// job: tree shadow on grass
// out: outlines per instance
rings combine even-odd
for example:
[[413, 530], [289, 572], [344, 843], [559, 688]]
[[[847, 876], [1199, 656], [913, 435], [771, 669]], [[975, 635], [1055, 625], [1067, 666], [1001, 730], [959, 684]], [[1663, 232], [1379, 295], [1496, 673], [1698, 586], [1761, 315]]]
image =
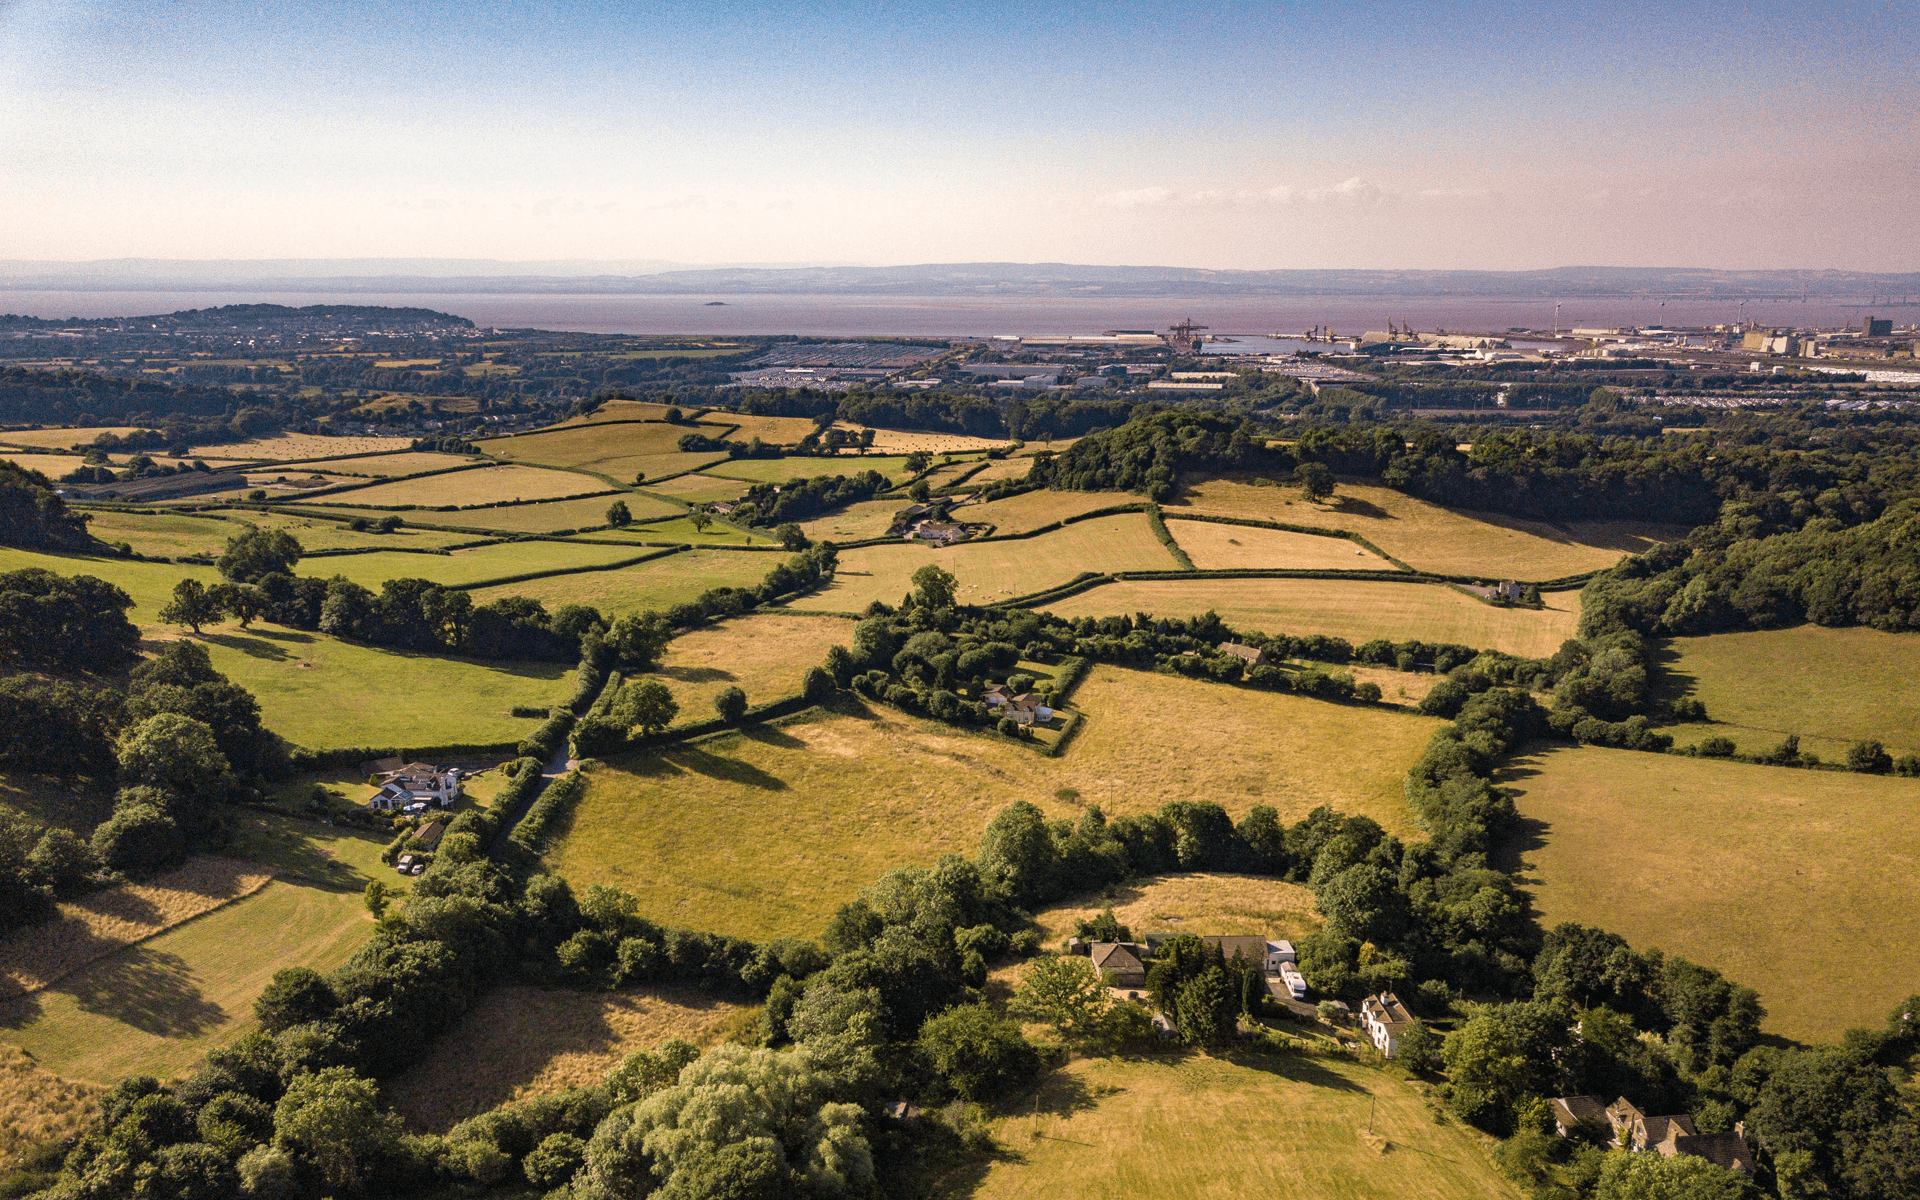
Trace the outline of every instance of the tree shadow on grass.
[[661, 666], [654, 673], [675, 681], [685, 683], [699, 683], [719, 681], [733, 681], [738, 677], [730, 672], [722, 669], [706, 667]]
[[1325, 507], [1345, 515], [1359, 516], [1375, 519], [1392, 520], [1399, 519], [1391, 513], [1367, 501], [1351, 495], [1337, 495], [1325, 503]]
[[772, 725], [761, 724], [743, 727], [739, 732], [742, 737], [757, 743], [788, 749], [805, 749], [807, 743]]
[[107, 959], [57, 985], [57, 989], [73, 995], [81, 1010], [107, 1017], [159, 1037], [189, 1037], [205, 1033], [228, 1019], [226, 1011], [201, 993], [193, 972], [181, 956], [147, 947], [137, 947]]
[[668, 756], [673, 764], [685, 770], [723, 781], [773, 791], [788, 791], [788, 785], [782, 780], [748, 763], [712, 754], [700, 748], [684, 748], [672, 752]]
[[202, 641], [246, 654], [251, 657], [277, 661], [283, 661], [293, 657], [292, 652], [268, 639], [231, 633], [208, 633], [200, 635]]

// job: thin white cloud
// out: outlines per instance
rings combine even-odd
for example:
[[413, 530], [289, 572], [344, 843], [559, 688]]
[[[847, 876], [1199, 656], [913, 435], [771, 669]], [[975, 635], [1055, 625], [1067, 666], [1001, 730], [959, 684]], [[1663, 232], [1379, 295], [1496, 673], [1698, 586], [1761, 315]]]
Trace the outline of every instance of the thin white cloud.
[[[1277, 186], [1265, 189], [1205, 189], [1184, 191], [1164, 186], [1154, 186], [1111, 193], [1101, 199], [1104, 204], [1121, 209], [1328, 206], [1373, 207], [1398, 200], [1400, 196], [1356, 175], [1331, 186], [1312, 187]], [[1423, 197], [1467, 195], [1468, 190], [1452, 191], [1429, 190], [1413, 194]]]

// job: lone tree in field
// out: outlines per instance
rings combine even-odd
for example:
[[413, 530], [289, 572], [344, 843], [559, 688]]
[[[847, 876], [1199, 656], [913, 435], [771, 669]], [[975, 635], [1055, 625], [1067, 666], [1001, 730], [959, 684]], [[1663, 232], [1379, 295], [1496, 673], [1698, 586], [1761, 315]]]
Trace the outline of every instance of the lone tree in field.
[[738, 723], [744, 716], [748, 706], [748, 700], [743, 690], [736, 686], [725, 688], [716, 697], [714, 703], [716, 710], [721, 717], [730, 724]]
[[171, 600], [159, 612], [159, 619], [170, 624], [189, 627], [194, 634], [199, 634], [203, 625], [217, 621], [222, 614], [222, 607], [205, 586], [195, 579], [188, 578], [180, 581], [173, 590]]
[[704, 533], [713, 521], [712, 515], [703, 510], [695, 510], [689, 517], [697, 533]]
[[611, 707], [610, 715], [629, 729], [637, 727], [649, 735], [667, 727], [679, 712], [679, 707], [668, 688], [657, 680], [646, 679], [621, 690]]
[[614, 528], [621, 528], [629, 525], [632, 521], [631, 511], [624, 500], [616, 500], [609, 507], [606, 513], [607, 523]]
[[1316, 503], [1333, 495], [1335, 488], [1333, 473], [1324, 463], [1308, 462], [1299, 465], [1293, 474], [1301, 487], [1305, 499]]
[[229, 539], [225, 551], [215, 564], [222, 576], [235, 582], [253, 583], [270, 574], [290, 574], [304, 552], [300, 544], [291, 534], [283, 530], [271, 530], [248, 526], [246, 530]]
[[246, 628], [270, 606], [270, 599], [262, 589], [249, 584], [220, 583], [207, 590], [208, 599], [222, 612], [230, 614], [238, 619], [242, 628]]
[[957, 580], [952, 574], [935, 565], [929, 564], [918, 569], [911, 578], [916, 606], [935, 609], [954, 607]]
[[932, 455], [926, 451], [915, 451], [906, 456], [903, 466], [908, 473], [914, 475], [920, 474], [928, 469], [932, 461]]

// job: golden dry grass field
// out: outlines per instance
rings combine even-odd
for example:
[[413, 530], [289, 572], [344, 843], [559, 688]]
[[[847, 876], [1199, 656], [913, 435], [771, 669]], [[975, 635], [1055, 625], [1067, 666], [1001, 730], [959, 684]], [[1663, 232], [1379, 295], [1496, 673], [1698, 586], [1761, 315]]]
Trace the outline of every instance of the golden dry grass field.
[[1137, 939], [1151, 932], [1274, 937], [1298, 941], [1322, 925], [1311, 893], [1305, 886], [1257, 876], [1203, 873], [1179, 873], [1133, 881], [1112, 888], [1105, 894], [1076, 897], [1033, 914], [1045, 947], [1055, 949], [1073, 935], [1077, 920], [1095, 918], [1108, 906]]
[[783, 483], [791, 479], [841, 476], [852, 478], [870, 470], [877, 472], [898, 486], [910, 479], [903, 456], [842, 455], [772, 459], [730, 459], [704, 469], [705, 475], [751, 482]]
[[[651, 609], [663, 610], [691, 600], [717, 586], [749, 587], [758, 585], [783, 556], [775, 553], [720, 550], [696, 550], [671, 555], [627, 568], [548, 577], [474, 591], [475, 603], [484, 603], [507, 595], [526, 595], [541, 600], [550, 612], [568, 603], [592, 605], [609, 617]], [[622, 555], [645, 551], [620, 547], [592, 547]]]
[[296, 433], [236, 442], [191, 447], [191, 456], [254, 460], [278, 460], [294, 462], [345, 455], [372, 454], [409, 449], [413, 439], [402, 437], [356, 436], [335, 437]]
[[[1144, 497], [1114, 492], [1061, 492], [1038, 490], [982, 504], [965, 504], [953, 510], [955, 520], [993, 524], [997, 535], [1019, 534], [1087, 512], [1132, 503], [1144, 503]], [[1107, 569], [1093, 564], [1078, 569], [1088, 570]]]
[[1888, 633], [1868, 628], [1825, 628], [1811, 624], [1783, 630], [1737, 632], [1671, 640], [1658, 647], [1656, 687], [1663, 698], [1695, 698], [1705, 703], [1712, 725], [1692, 724], [1668, 728], [1683, 747], [1715, 734], [1731, 738], [1746, 752], [1765, 751], [1787, 734], [1799, 734], [1803, 751], [1816, 752], [1829, 761], [1842, 761], [1850, 744], [1863, 739], [1880, 740], [1895, 756], [1920, 751], [1920, 680], [1913, 667], [1920, 662], [1920, 635]]
[[388, 477], [410, 475], [472, 464], [480, 460], [471, 456], [428, 452], [406, 452], [327, 461], [289, 464], [285, 469], [289, 471], [320, 471], [350, 476]]
[[561, 467], [579, 467], [630, 482], [636, 470], [645, 470], [649, 475], [666, 474], [663, 464], [668, 459], [694, 460], [699, 464], [725, 460], [725, 454], [679, 452], [678, 441], [691, 432], [719, 439], [727, 432], [726, 423], [671, 424], [651, 422], [643, 424], [594, 424], [560, 427], [479, 443], [489, 455], [509, 461]]
[[754, 704], [800, 693], [806, 670], [821, 665], [830, 646], [850, 644], [853, 622], [839, 617], [800, 615], [775, 611], [758, 613], [693, 630], [674, 639], [662, 654], [659, 669], [646, 675], [668, 685], [680, 706], [680, 721], [704, 719], [714, 714], [713, 699], [726, 687], [739, 686]]
[[1107, 1200], [1120, 1196], [1176, 1200], [1258, 1196], [1263, 1200], [1518, 1200], [1520, 1193], [1503, 1179], [1478, 1139], [1457, 1124], [1438, 1124], [1414, 1085], [1341, 1059], [1287, 1055], [1223, 1058], [1200, 1055], [1157, 1055], [1077, 1059], [1045, 1076], [1037, 1096], [994, 1124], [1003, 1153], [949, 1179], [937, 1195], [988, 1200]]
[[105, 433], [121, 436], [134, 432], [136, 427], [128, 426], [90, 427], [58, 427], [33, 430], [0, 430], [0, 445], [27, 448], [45, 448], [66, 449], [90, 444], [99, 435]]
[[1164, 508], [1323, 527], [1359, 533], [1384, 552], [1418, 569], [1443, 574], [1543, 580], [1607, 568], [1624, 556], [1684, 534], [1684, 527], [1618, 522], [1577, 523], [1566, 528], [1498, 514], [1452, 511], [1380, 486], [1341, 483], [1334, 498], [1326, 504], [1311, 504], [1293, 487], [1256, 487], [1241, 479], [1184, 480], [1181, 495]]
[[1167, 523], [1170, 532], [1198, 570], [1265, 568], [1394, 570], [1393, 564], [1345, 538], [1328, 537], [1252, 527], [1217, 524], [1209, 522], [1176, 520]]
[[56, 915], [38, 924], [12, 931], [0, 951], [0, 998], [36, 991], [92, 961], [255, 892], [266, 885], [272, 874], [257, 864], [211, 856], [198, 856], [174, 870], [138, 883], [126, 883], [58, 905]]
[[92, 1116], [102, 1089], [98, 1084], [65, 1079], [41, 1066], [24, 1051], [15, 1046], [0, 1041], [0, 1171], [10, 1171], [21, 1152], [39, 1143], [59, 1141], [75, 1136]]
[[678, 1037], [703, 1047], [726, 1039], [735, 1030], [757, 1042], [757, 1023], [750, 1030], [744, 1020], [758, 1011], [686, 988], [629, 989], [611, 993], [510, 985], [491, 989], [443, 1035], [450, 1046], [485, 1047], [485, 1053], [440, 1053], [427, 1056], [383, 1085], [383, 1095], [416, 1131], [443, 1132], [466, 1117], [506, 1104], [571, 1088], [597, 1085], [625, 1055]]
[[1032, 459], [1025, 457], [1009, 457], [1004, 459], [991, 462], [969, 477], [966, 482], [970, 485], [979, 485], [1006, 480], [1023, 480], [1032, 468]]
[[710, 452], [675, 452], [644, 454], [593, 464], [586, 468], [630, 484], [640, 479], [655, 481], [664, 480], [730, 460], [726, 454]]
[[0, 1002], [0, 1039], [24, 1048], [49, 1070], [69, 1078], [109, 1084], [130, 1074], [148, 1073], [165, 1079], [190, 1068], [201, 1055], [254, 1027], [252, 1004], [277, 969], [294, 965], [327, 970], [344, 960], [373, 930], [360, 893], [372, 876], [393, 877], [378, 861], [381, 839], [256, 812], [238, 813], [237, 854], [272, 866], [278, 877], [259, 892], [109, 955], [28, 996]]
[[669, 501], [633, 493], [601, 495], [531, 504], [462, 510], [450, 513], [416, 514], [420, 519], [447, 526], [510, 533], [545, 533], [588, 528], [607, 524], [607, 511], [615, 501], [625, 502], [632, 518], [639, 520], [670, 515], [684, 510]]
[[723, 479], [701, 474], [688, 474], [669, 479], [657, 484], [650, 483], [642, 486], [642, 491], [669, 497], [688, 504], [704, 504], [735, 499], [744, 494], [750, 485], [744, 480]]
[[1920, 910], [1911, 901], [1920, 887], [1920, 780], [1771, 767], [1590, 747], [1549, 749], [1513, 761], [1504, 774], [1528, 830], [1508, 849], [1533, 895], [1544, 926], [1571, 919], [1620, 933], [1639, 949], [1656, 946], [1717, 969], [1758, 992], [1769, 1013], [1764, 1028], [1790, 1038], [1834, 1040], [1849, 1026], [1881, 1027], [1888, 1009], [1913, 991], [1920, 974]]
[[810, 539], [843, 543], [885, 536], [896, 514], [912, 502], [904, 499], [882, 499], [856, 503], [822, 516], [801, 523], [803, 530]]
[[372, 484], [329, 495], [315, 502], [326, 505], [381, 506], [475, 506], [515, 500], [557, 499], [609, 490], [604, 480], [580, 473], [521, 466], [488, 466], [421, 478]]
[[959, 579], [958, 596], [962, 603], [987, 604], [1066, 583], [1083, 571], [1176, 570], [1179, 565], [1154, 535], [1146, 515], [1129, 513], [1077, 522], [1058, 530], [1021, 540], [966, 542], [943, 548], [907, 542], [849, 549], [841, 554], [834, 579], [827, 588], [792, 602], [793, 608], [820, 611], [860, 611], [876, 599], [895, 605], [911, 589], [910, 576], [924, 565], [938, 565]]
[[781, 445], [792, 445], [798, 443], [814, 430], [815, 424], [810, 418], [741, 414], [715, 410], [702, 417], [702, 422], [737, 426], [728, 437], [732, 441], [749, 442], [756, 437], [766, 443]]
[[664, 422], [669, 406], [650, 402], [610, 400], [590, 414], [561, 422], [558, 427], [572, 427], [582, 425], [635, 421]]
[[1544, 610], [1494, 607], [1441, 585], [1376, 581], [1278, 578], [1126, 581], [1110, 583], [1040, 607], [1066, 618], [1148, 612], [1169, 617], [1188, 617], [1212, 610], [1236, 630], [1300, 635], [1315, 633], [1346, 638], [1357, 645], [1374, 637], [1454, 643], [1530, 657], [1549, 656], [1573, 635], [1578, 622], [1578, 591], [1546, 593]]
[[[980, 452], [1007, 445], [1007, 441], [927, 431], [908, 431], [876, 429], [872, 450], [884, 454], [907, 454], [922, 450], [934, 454]], [[858, 431], [860, 427], [842, 422], [835, 426], [843, 430]], [[721, 414], [715, 414], [714, 419], [720, 419]]]
[[[1219, 801], [1236, 821], [1257, 804], [1273, 805], [1290, 822], [1321, 805], [1374, 817], [1400, 836], [1417, 837], [1399, 780], [1441, 722], [1411, 714], [1235, 689], [1181, 678], [1101, 667], [1074, 694], [1087, 726], [1057, 760], [990, 733], [958, 731], [875, 705], [863, 715], [826, 714], [665, 752], [624, 757], [589, 775], [590, 787], [550, 857], [553, 868], [578, 887], [604, 882], [632, 889], [656, 919], [743, 936], [817, 936], [836, 907], [893, 866], [929, 863], [943, 852], [972, 854], [990, 817], [1018, 798], [1032, 801], [1053, 815], [1072, 817], [1090, 803], [1112, 814], [1152, 810], [1171, 797], [1192, 796]], [[1201, 736], [1168, 739], [1163, 713], [1179, 712], [1182, 732]]]
[[0, 453], [0, 460], [9, 461], [26, 470], [37, 471], [54, 481], [84, 464], [82, 459], [76, 456], [19, 452], [15, 453]]

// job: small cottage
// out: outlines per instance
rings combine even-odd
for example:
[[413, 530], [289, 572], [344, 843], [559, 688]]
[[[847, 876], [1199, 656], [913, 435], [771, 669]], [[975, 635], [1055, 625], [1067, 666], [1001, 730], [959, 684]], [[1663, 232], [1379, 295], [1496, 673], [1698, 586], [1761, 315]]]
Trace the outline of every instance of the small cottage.
[[1383, 992], [1377, 995], [1370, 995], [1361, 1004], [1362, 1024], [1372, 1042], [1385, 1058], [1392, 1059], [1397, 1051], [1400, 1038], [1412, 1024], [1414, 1019], [1411, 1014], [1392, 992]]
[[1145, 960], [1151, 955], [1145, 945], [1134, 943], [1099, 942], [1090, 947], [1090, 957], [1093, 967], [1112, 988], [1144, 988], [1146, 984]]

